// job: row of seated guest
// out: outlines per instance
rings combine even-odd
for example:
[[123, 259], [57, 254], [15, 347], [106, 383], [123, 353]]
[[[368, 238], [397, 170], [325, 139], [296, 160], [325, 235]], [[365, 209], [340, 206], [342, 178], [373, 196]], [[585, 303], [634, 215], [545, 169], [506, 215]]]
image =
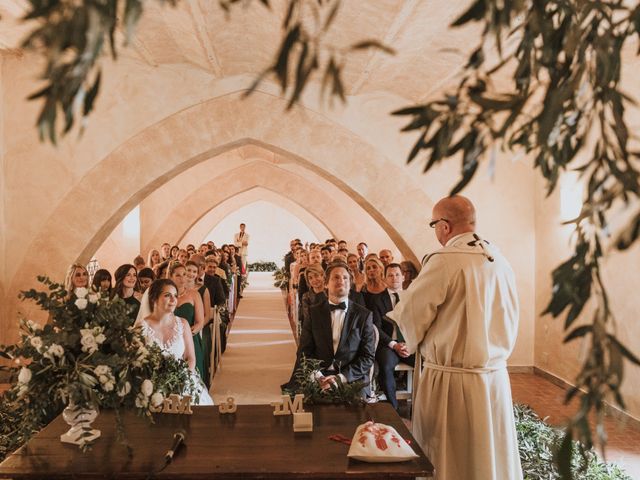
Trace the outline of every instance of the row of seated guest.
[[[395, 367], [401, 362], [413, 365], [415, 357], [409, 355], [399, 330], [393, 321], [385, 315], [399, 302], [399, 291], [407, 288], [413, 279], [417, 276], [418, 270], [412, 262], [394, 263], [392, 252], [387, 249], [381, 250], [379, 255], [367, 253], [365, 242], [358, 244], [359, 255], [349, 253], [345, 242], [339, 242], [336, 250], [331, 239], [322, 246], [311, 244], [308, 253], [297, 238], [290, 243], [291, 250], [285, 257], [285, 265], [290, 258], [291, 286], [294, 295], [298, 295], [298, 310], [297, 314], [299, 337], [299, 349], [294, 371], [304, 350], [302, 346], [306, 322], [310, 322], [314, 305], [327, 303], [328, 279], [325, 274], [325, 266], [337, 261], [346, 267], [349, 275], [350, 285], [348, 297], [349, 302], [365, 307], [372, 315], [372, 322], [378, 330], [379, 339], [375, 354], [375, 359], [378, 366], [378, 384], [394, 408], [398, 408], [394, 372]], [[364, 274], [359, 268], [360, 253], [365, 255], [362, 264]], [[290, 388], [294, 379], [293, 375], [284, 388]]]
[[72, 264], [68, 270], [65, 279], [65, 288], [70, 294], [79, 288], [93, 288], [94, 291], [102, 293], [112, 299], [117, 296], [130, 306], [130, 319], [135, 320], [140, 307], [140, 300], [142, 296], [138, 283], [138, 273], [135, 267], [131, 264], [120, 265], [114, 273], [115, 285], [111, 287], [111, 275], [107, 270], [97, 271], [101, 273], [93, 281], [91, 286], [89, 283], [89, 275], [87, 270], [83, 265], [77, 264]]
[[[219, 251], [211, 241], [211, 244], [202, 244], [197, 253], [191, 244], [186, 250], [166, 248], [170, 244], [163, 245], [163, 251], [175, 253], [176, 260], [159, 261], [159, 250], [152, 250], [149, 254], [150, 263], [154, 268], [147, 267], [142, 256], [135, 257], [133, 264], [122, 265], [115, 270], [113, 278], [108, 270], [100, 269], [96, 271], [90, 285], [88, 271], [83, 265], [75, 264], [70, 267], [65, 278], [65, 286], [70, 295], [78, 288], [89, 288], [111, 299], [118, 297], [130, 306], [129, 315], [134, 322], [139, 312], [142, 296], [156, 278], [167, 278], [172, 280], [178, 288], [178, 303], [176, 309], [177, 315], [187, 320], [192, 332], [196, 358], [196, 368], [206, 385], [210, 386], [212, 334], [210, 326], [214, 315], [213, 306], [222, 307], [226, 305], [229, 294], [229, 285], [227, 281], [234, 270], [236, 258], [230, 264], [225, 261], [233, 251], [224, 245]], [[226, 310], [222, 309], [222, 314], [224, 322], [221, 326], [221, 342], [224, 349], [226, 341], [225, 329], [229, 320]]]

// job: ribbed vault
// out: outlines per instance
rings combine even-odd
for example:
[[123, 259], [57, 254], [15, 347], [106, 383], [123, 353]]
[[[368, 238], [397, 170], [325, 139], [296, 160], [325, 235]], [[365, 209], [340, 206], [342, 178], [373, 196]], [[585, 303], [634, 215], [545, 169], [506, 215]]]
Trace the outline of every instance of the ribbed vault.
[[[273, 116], [273, 111], [283, 111], [284, 100], [265, 94], [256, 94], [243, 101], [237, 93], [204, 102], [178, 112], [135, 135], [114, 150], [80, 178], [51, 212], [32, 242], [13, 279], [9, 294], [33, 284], [33, 280], [45, 264], [53, 271], [63, 272], [72, 261], [86, 262], [130, 210], [140, 203], [152, 192], [195, 165], [241, 146], [255, 145], [272, 152], [282, 161], [300, 165], [341, 189], [368, 213], [383, 229], [405, 257], [414, 259], [418, 257], [408, 245], [423, 245], [427, 242], [425, 229], [416, 229], [412, 217], [406, 215], [407, 204], [428, 212], [433, 202], [412, 181], [409, 174], [351, 131], [313, 111], [301, 108], [284, 115]], [[114, 185], [112, 172], [127, 172]], [[192, 221], [176, 231], [184, 232], [191, 226]], [[384, 188], [389, 178], [393, 178], [392, 188]], [[254, 182], [236, 193], [260, 184]], [[68, 225], [83, 226], [71, 230]], [[336, 208], [333, 214], [339, 214], [340, 208]]]
[[260, 200], [266, 201], [285, 209], [298, 218], [307, 225], [314, 235], [321, 239], [336, 236], [323, 222], [303, 207], [278, 192], [274, 192], [263, 187], [255, 187], [238, 194], [218, 204], [209, 210], [197, 221], [177, 240], [175, 244], [182, 245], [191, 243], [197, 245], [203, 241], [208, 233], [228, 215], [244, 206]]

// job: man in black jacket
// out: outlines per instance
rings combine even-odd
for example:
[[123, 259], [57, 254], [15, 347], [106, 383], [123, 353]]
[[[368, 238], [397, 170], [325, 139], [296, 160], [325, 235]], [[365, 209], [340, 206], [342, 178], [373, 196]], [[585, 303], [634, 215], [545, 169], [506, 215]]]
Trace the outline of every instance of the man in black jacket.
[[379, 368], [378, 378], [380, 385], [388, 400], [394, 408], [398, 409], [398, 403], [396, 399], [396, 383], [394, 375], [394, 371], [399, 362], [413, 366], [415, 361], [415, 355], [410, 355], [402, 337], [402, 335], [395, 322], [385, 315], [394, 309], [395, 305], [400, 301], [399, 293], [401, 290], [404, 277], [400, 265], [396, 263], [391, 263], [385, 269], [385, 281], [388, 288], [376, 296], [372, 296], [373, 300], [370, 305], [373, 312], [374, 322], [379, 332], [379, 341], [376, 353], [376, 358]]
[[[347, 265], [343, 262], [335, 262], [328, 265], [325, 275], [325, 282], [328, 292], [328, 298], [311, 306], [309, 321], [303, 323], [297, 359], [303, 357], [322, 360], [321, 369], [313, 374], [323, 390], [335, 385], [339, 377], [342, 382], [362, 381], [368, 383], [370, 370], [375, 359], [375, 336], [371, 311], [348, 300], [351, 278]], [[367, 387], [363, 393], [367, 394]]]

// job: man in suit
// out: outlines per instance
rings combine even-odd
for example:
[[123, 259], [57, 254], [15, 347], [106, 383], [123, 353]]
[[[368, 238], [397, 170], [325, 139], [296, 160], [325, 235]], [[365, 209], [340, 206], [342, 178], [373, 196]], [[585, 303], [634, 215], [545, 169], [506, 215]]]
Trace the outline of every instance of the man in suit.
[[358, 268], [360, 272], [364, 272], [365, 259], [367, 255], [368, 251], [368, 247], [366, 243], [365, 242], [361, 242], [357, 245], [358, 263]]
[[216, 273], [217, 265], [218, 267], [216, 256], [210, 255], [205, 258], [205, 265], [203, 283], [207, 288], [209, 292], [212, 306], [220, 306], [226, 304], [227, 296], [224, 289], [223, 281]]
[[328, 265], [325, 275], [325, 283], [329, 299], [310, 306], [308, 321], [303, 323], [298, 354], [298, 360], [302, 357], [317, 359], [322, 361], [321, 370], [315, 372], [315, 377], [321, 388], [326, 390], [337, 384], [338, 377], [342, 382], [367, 381], [375, 356], [375, 336], [371, 311], [348, 300], [351, 278], [347, 265], [343, 262], [335, 262]]
[[378, 256], [385, 267], [386, 268], [389, 264], [394, 263], [394, 258], [392, 252], [388, 249], [384, 249], [380, 251]]
[[241, 258], [242, 267], [243, 271], [242, 274], [246, 273], [246, 269], [247, 265], [246, 262], [248, 253], [249, 235], [245, 230], [246, 226], [243, 222], [239, 225], [240, 231], [234, 235], [234, 245], [238, 254]]
[[401, 333], [394, 321], [385, 316], [400, 302], [399, 293], [402, 289], [402, 285], [404, 278], [400, 265], [396, 263], [390, 263], [385, 269], [385, 282], [388, 288], [380, 294], [375, 296], [371, 306], [374, 316], [374, 322], [379, 332], [380, 337], [376, 354], [376, 358], [379, 368], [378, 378], [380, 385], [388, 400], [394, 408], [398, 409], [398, 403], [396, 397], [396, 383], [393, 371], [400, 361], [411, 366], [415, 361], [415, 355], [410, 355]]

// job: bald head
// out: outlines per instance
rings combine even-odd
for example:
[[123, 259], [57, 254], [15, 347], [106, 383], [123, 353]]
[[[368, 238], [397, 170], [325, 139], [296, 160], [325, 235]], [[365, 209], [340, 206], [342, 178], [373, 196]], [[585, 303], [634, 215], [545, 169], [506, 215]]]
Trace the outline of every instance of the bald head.
[[433, 209], [433, 220], [444, 220], [435, 225], [436, 235], [441, 244], [445, 245], [449, 239], [460, 234], [475, 231], [476, 216], [474, 207], [470, 200], [460, 195], [450, 197], [446, 197], [437, 202]]

